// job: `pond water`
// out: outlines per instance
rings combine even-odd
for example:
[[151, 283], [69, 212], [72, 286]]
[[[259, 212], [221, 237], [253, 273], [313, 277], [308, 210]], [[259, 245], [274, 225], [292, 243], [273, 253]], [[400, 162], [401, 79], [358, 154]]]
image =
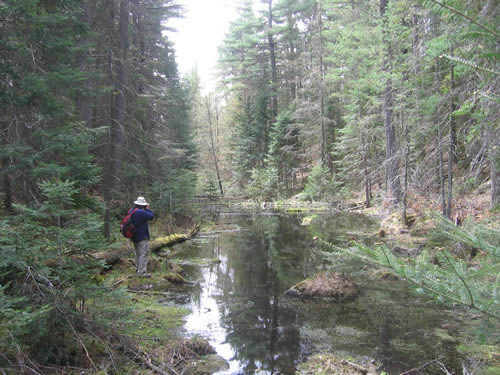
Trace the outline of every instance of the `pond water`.
[[[198, 286], [186, 293], [181, 293], [169, 303], [183, 304], [193, 310], [184, 323], [185, 336], [206, 338], [223, 358], [229, 362], [230, 369], [218, 374], [294, 374], [296, 366], [314, 353], [327, 352], [366, 363], [374, 361], [379, 368], [390, 374], [399, 374], [439, 357], [447, 366], [455, 367], [456, 355], [449, 344], [438, 337], [440, 325], [453, 319], [452, 313], [424, 298], [414, 294], [404, 281], [384, 280], [375, 276], [373, 267], [336, 253], [326, 261], [314, 239], [314, 235], [343, 246], [353, 239], [372, 243], [378, 224], [375, 220], [356, 214], [339, 213], [334, 215], [322, 215], [310, 220], [301, 215], [281, 215], [265, 214], [239, 215], [221, 214], [217, 219], [223, 231], [215, 233], [200, 233], [195, 240], [182, 244], [182, 251], [188, 258], [219, 259], [220, 263], [208, 265], [184, 264], [188, 279], [195, 281]], [[287, 289], [318, 271], [325, 268], [347, 273], [362, 290], [360, 297], [348, 302], [332, 302], [299, 299], [283, 295]], [[426, 369], [425, 373], [433, 374], [432, 369]], [[239, 230], [230, 230], [231, 224]]]

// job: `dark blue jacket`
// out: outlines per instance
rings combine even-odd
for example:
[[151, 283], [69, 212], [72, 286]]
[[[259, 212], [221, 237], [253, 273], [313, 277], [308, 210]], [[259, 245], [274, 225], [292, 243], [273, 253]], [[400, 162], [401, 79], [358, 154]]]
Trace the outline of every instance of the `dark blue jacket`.
[[[131, 220], [137, 230], [132, 238], [133, 243], [138, 242], [145, 240], [149, 240], [150, 238], [148, 225], [148, 221], [153, 219], [154, 215], [152, 211], [148, 209], [142, 209], [138, 208], [134, 213]], [[128, 213], [135, 209], [131, 208]]]

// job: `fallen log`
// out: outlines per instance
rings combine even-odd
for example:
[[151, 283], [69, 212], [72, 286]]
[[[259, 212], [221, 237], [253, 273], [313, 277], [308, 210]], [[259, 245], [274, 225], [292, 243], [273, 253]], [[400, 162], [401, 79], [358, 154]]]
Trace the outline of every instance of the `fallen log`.
[[130, 243], [124, 247], [95, 253], [91, 254], [92, 257], [98, 260], [104, 260], [106, 265], [111, 266], [119, 262], [121, 258], [128, 256], [133, 253], [133, 247]]
[[[95, 259], [104, 260], [106, 265], [111, 266], [117, 263], [122, 258], [133, 254], [133, 245], [131, 242], [127, 242], [123, 247], [111, 249], [106, 251], [98, 252], [90, 255]], [[172, 245], [185, 241], [189, 238], [185, 235], [176, 233], [171, 235], [163, 237], [158, 238], [150, 241], [150, 249], [151, 253], [157, 252], [166, 247], [174, 246]]]
[[161, 237], [154, 240], [150, 241], [150, 251], [153, 253], [157, 252], [163, 248], [172, 246], [175, 244], [183, 242], [187, 240], [188, 238], [189, 237], [183, 234], [176, 233], [165, 237]]

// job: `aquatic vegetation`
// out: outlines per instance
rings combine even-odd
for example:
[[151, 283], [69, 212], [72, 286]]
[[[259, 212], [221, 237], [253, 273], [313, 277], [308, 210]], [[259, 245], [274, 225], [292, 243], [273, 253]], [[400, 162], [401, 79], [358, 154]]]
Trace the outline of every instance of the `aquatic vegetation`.
[[309, 279], [302, 281], [295, 285], [285, 293], [291, 296], [312, 297], [322, 297], [333, 298], [336, 300], [354, 299], [359, 293], [359, 287], [350, 280], [346, 275], [338, 273], [328, 273], [322, 272]]
[[500, 231], [489, 228], [469, 221], [464, 223], [462, 227], [455, 226], [451, 221], [436, 217], [437, 224], [441, 229], [443, 235], [456, 242], [465, 244], [477, 250], [477, 256], [473, 267], [465, 260], [456, 257], [449, 251], [443, 248], [433, 254], [425, 250], [412, 259], [400, 258], [385, 246], [370, 247], [353, 240], [350, 247], [342, 247], [323, 241], [319, 240], [330, 252], [324, 254], [326, 258], [335, 258], [338, 253], [344, 253], [368, 263], [375, 264], [392, 270], [416, 286], [417, 291], [435, 296], [439, 302], [446, 302], [457, 303], [476, 310], [489, 317], [500, 321], [500, 298], [498, 292], [500, 285]]
[[377, 372], [372, 368], [368, 368], [349, 361], [345, 359], [341, 359], [329, 354], [318, 354], [313, 356], [307, 361], [298, 365], [296, 375], [327, 375], [331, 374], [342, 375], [373, 375]]

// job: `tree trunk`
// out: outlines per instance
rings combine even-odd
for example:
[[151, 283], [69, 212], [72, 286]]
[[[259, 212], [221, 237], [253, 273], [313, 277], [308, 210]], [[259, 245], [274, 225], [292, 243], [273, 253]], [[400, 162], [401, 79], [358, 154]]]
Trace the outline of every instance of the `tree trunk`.
[[412, 18], [412, 48], [413, 58], [415, 59], [415, 63], [414, 67], [413, 72], [416, 75], [420, 73], [420, 39], [418, 31], [418, 15], [413, 13]]
[[[398, 172], [396, 133], [395, 127], [393, 121], [393, 91], [391, 78], [388, 78], [385, 87], [383, 98], [384, 123], [386, 136], [386, 172], [387, 190], [390, 198], [393, 202], [398, 203], [401, 197], [401, 189]], [[383, 67], [383, 71], [391, 74], [392, 50], [389, 38], [386, 37], [386, 49]], [[380, 0], [380, 15], [384, 17], [389, 0]]]
[[0, 162], [2, 169], [2, 190], [4, 195], [3, 200], [3, 207], [8, 214], [13, 214], [14, 211], [13, 208], [12, 187], [10, 174], [8, 170], [10, 162], [9, 157], [3, 157]]
[[[493, 209], [500, 204], [500, 171], [499, 173], [500, 165], [500, 147], [498, 143], [498, 138], [493, 137], [492, 139], [493, 145], [490, 146], [490, 156], [489, 154], [490, 162], [490, 172], [491, 194], [491, 208]], [[498, 131], [495, 132], [498, 133]]]
[[[405, 225], [408, 225], [407, 214], [407, 206], [408, 184], [408, 173], [409, 163], [410, 143], [409, 138], [408, 123], [405, 127], [405, 131], [406, 145], [405, 155], [404, 174], [403, 200], [402, 217]], [[401, 121], [403, 124], [403, 112], [401, 109]]]
[[111, 130], [113, 153], [113, 189], [120, 192], [120, 186], [121, 170], [123, 162], [123, 151], [126, 112], [126, 99], [125, 95], [127, 80], [127, 76], [126, 67], [129, 43], [129, 0], [121, 0], [120, 5], [119, 32], [119, 57], [116, 61], [117, 71], [116, 91], [114, 93], [115, 98], [113, 112], [114, 115], [112, 119]]
[[211, 144], [211, 149], [215, 168], [219, 187], [220, 193], [222, 197], [224, 195], [222, 183], [219, 171], [218, 162], [216, 152], [216, 147], [214, 139], [213, 129], [212, 122], [212, 118], [210, 100], [209, 96], [207, 96], [206, 99], [206, 104], [208, 120], [210, 136]]
[[[2, 176], [2, 191], [4, 195], [3, 200], [3, 207], [7, 213], [11, 214], [13, 213], [12, 198], [12, 190], [10, 172], [9, 174], [10, 156], [5, 156], [0, 159], [1, 172]], [[9, 145], [8, 127], [6, 122], [2, 121], [0, 123], [0, 145]]]
[[446, 209], [445, 188], [444, 165], [443, 158], [442, 139], [442, 135], [441, 126], [442, 125], [438, 124], [438, 156], [439, 176], [440, 190], [441, 204], [443, 216], [446, 216]]
[[[103, 196], [105, 204], [104, 223], [104, 236], [109, 242], [111, 239], [111, 231], [110, 214], [112, 194], [112, 186], [113, 164], [112, 165], [113, 152], [111, 132], [113, 118], [114, 98], [114, 89], [109, 93], [108, 110], [105, 116], [109, 127], [106, 136], [106, 146], [104, 152], [104, 166], [103, 189]], [[107, 31], [109, 39], [114, 33], [114, 1], [106, 1], [107, 25]], [[110, 38], [107, 47], [107, 58], [106, 71], [109, 85], [111, 85], [113, 81], [113, 64], [112, 41]]]
[[365, 193], [366, 208], [369, 208], [371, 205], [371, 190], [370, 186], [371, 186], [369, 174], [368, 169], [368, 157], [366, 147], [365, 137], [363, 135], [362, 140], [363, 162], [364, 171]]
[[447, 218], [451, 218], [452, 193], [453, 181], [453, 162], [455, 158], [455, 145], [456, 141], [455, 128], [453, 113], [455, 110], [455, 105], [453, 97], [454, 83], [454, 68], [451, 64], [450, 73], [450, 102], [449, 125], [449, 141], [448, 164], [448, 192], [447, 198], [446, 211], [445, 215]]
[[270, 55], [271, 71], [271, 79], [272, 83], [271, 92], [271, 101], [272, 117], [271, 121], [274, 122], [278, 113], [278, 99], [277, 86], [278, 86], [276, 61], [275, 50], [275, 46], [274, 39], [272, 33], [273, 21], [272, 4], [272, 0], [268, 0], [268, 34], [267, 32]]
[[[103, 188], [104, 192], [104, 198], [106, 205], [105, 213], [104, 234], [108, 241], [111, 237], [111, 229], [110, 216], [111, 202], [114, 192], [120, 192], [120, 186], [121, 170], [123, 161], [122, 152], [124, 140], [124, 135], [126, 112], [126, 104], [125, 95], [127, 74], [126, 73], [126, 65], [129, 43], [128, 29], [129, 27], [129, 0], [120, 0], [120, 13], [118, 29], [119, 44], [118, 53], [118, 58], [114, 59], [112, 49], [114, 45], [109, 45], [108, 60], [108, 80], [115, 86], [110, 95], [110, 109], [109, 120], [110, 128], [108, 134], [108, 142], [105, 159]], [[112, 3], [109, 12], [109, 31], [110, 35], [114, 35], [114, 6]], [[116, 65], [116, 80], [114, 79], [113, 70], [113, 65]]]
[[319, 37], [319, 58], [320, 80], [320, 116], [321, 138], [321, 161], [323, 166], [328, 166], [331, 173], [332, 171], [329, 160], [329, 155], [327, 149], [327, 143], [325, 125], [325, 97], [324, 76], [323, 53], [323, 45], [322, 34], [323, 30], [322, 19], [322, 14], [321, 1], [318, 4], [318, 15]]

